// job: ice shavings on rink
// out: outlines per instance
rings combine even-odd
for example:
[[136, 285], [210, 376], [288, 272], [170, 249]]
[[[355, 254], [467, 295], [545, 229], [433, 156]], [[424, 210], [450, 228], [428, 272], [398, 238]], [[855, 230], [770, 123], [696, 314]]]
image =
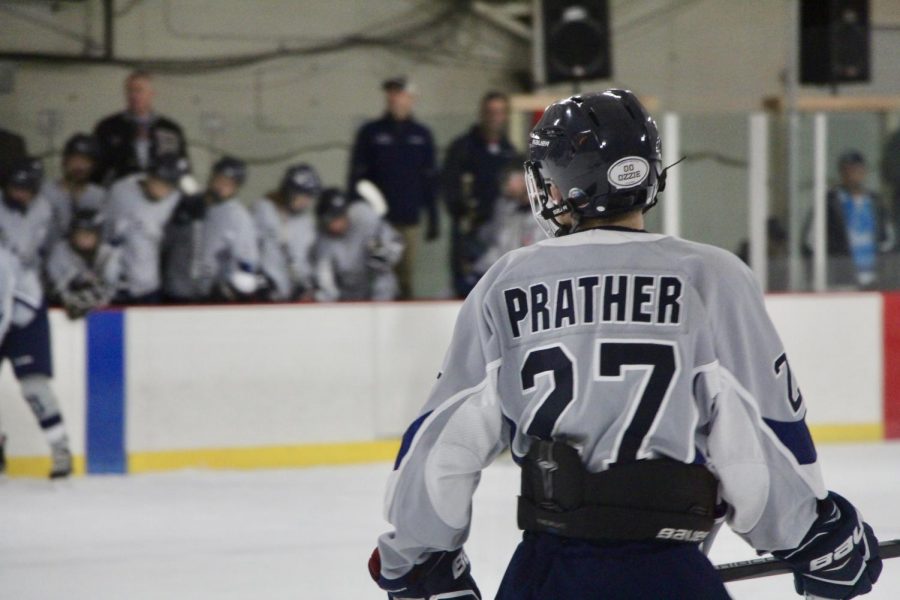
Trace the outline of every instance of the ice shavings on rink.
[[[182, 472], [153, 475], [80, 478], [61, 483], [16, 479], [0, 480], [0, 598], [13, 600], [306, 599], [341, 599], [384, 598], [368, 579], [365, 564], [377, 535], [386, 528], [381, 512], [384, 486], [390, 464], [368, 466], [244, 472]], [[827, 485], [852, 499], [882, 539], [900, 538], [900, 443], [824, 446], [820, 450]], [[519, 535], [515, 525], [515, 495], [518, 490], [518, 468], [506, 458], [487, 469], [475, 498], [473, 530], [467, 548], [473, 563], [473, 572], [487, 598], [492, 598]], [[731, 584], [729, 590], [735, 599], [797, 599], [789, 575]], [[721, 532], [711, 555], [716, 563], [756, 558], [752, 550], [728, 530]], [[900, 558], [888, 561], [871, 600], [900, 598]]]

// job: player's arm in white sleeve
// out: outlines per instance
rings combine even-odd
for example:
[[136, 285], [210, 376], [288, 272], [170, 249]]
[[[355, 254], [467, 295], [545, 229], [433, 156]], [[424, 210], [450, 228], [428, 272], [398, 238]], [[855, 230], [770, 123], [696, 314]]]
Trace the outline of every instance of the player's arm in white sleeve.
[[710, 432], [708, 440], [711, 465], [720, 481], [723, 498], [729, 506], [728, 524], [757, 550], [772, 550], [794, 547], [802, 538], [816, 517], [816, 500], [827, 495], [816, 458], [816, 451], [804, 420], [806, 408], [801, 399], [796, 376], [792, 373], [780, 339], [766, 311], [761, 291], [744, 263], [730, 256], [718, 256], [712, 272], [715, 289], [706, 294], [716, 364], [715, 369], [706, 371], [704, 380], [712, 400]]
[[732, 529], [758, 551], [769, 551], [794, 566], [797, 589], [824, 598], [849, 598], [868, 591], [878, 576], [877, 541], [857, 510], [845, 499], [826, 489], [819, 467], [816, 450], [805, 421], [806, 407], [783, 345], [766, 310], [762, 293], [750, 270], [736, 257], [728, 255], [714, 272], [716, 291], [707, 297], [716, 363], [704, 371], [702, 387], [711, 400], [708, 442], [709, 465], [719, 479], [721, 496], [727, 505], [726, 520]]
[[386, 500], [386, 517], [395, 530], [380, 536], [378, 544], [381, 557], [381, 575], [383, 580], [396, 580], [437, 553], [459, 550], [467, 539], [470, 524], [472, 496], [478, 484], [481, 472], [509, 443], [509, 433], [502, 417], [497, 390], [497, 374], [501, 364], [498, 338], [484, 299], [488, 284], [486, 276], [469, 296], [461, 308], [442, 369], [423, 409], [405, 433], [389, 482]]

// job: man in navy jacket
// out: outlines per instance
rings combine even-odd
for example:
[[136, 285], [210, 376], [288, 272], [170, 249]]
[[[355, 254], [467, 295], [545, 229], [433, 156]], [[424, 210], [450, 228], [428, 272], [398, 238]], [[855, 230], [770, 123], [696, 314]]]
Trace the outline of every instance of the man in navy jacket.
[[386, 219], [404, 238], [405, 251], [396, 269], [400, 288], [399, 299], [410, 299], [412, 295], [412, 271], [421, 232], [420, 222], [422, 211], [426, 212], [428, 222], [425, 237], [430, 241], [438, 237], [438, 218], [436, 202], [436, 168], [433, 136], [428, 128], [414, 119], [412, 113], [415, 98], [413, 86], [406, 78], [400, 77], [386, 80], [382, 86], [386, 96], [386, 113], [379, 119], [365, 123], [357, 132], [350, 163], [348, 187], [352, 194], [360, 180], [369, 180], [377, 186], [384, 196], [388, 207]]

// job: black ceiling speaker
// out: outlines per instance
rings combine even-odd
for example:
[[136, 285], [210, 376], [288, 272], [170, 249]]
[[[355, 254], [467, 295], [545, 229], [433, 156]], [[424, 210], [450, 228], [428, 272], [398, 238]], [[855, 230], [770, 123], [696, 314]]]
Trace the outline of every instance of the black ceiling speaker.
[[606, 79], [611, 77], [612, 60], [610, 46], [609, 9], [607, 0], [545, 0], [541, 3], [543, 64], [546, 83], [592, 79]]
[[869, 0], [801, 0], [800, 62], [800, 82], [808, 84], [833, 84], [853, 82], [868, 82], [870, 78], [870, 49]]

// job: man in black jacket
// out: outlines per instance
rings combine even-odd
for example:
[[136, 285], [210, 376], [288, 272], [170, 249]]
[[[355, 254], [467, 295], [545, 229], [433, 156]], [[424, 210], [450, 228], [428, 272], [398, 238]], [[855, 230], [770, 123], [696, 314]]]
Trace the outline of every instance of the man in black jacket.
[[352, 194], [360, 180], [369, 180], [377, 186], [384, 196], [388, 207], [386, 220], [403, 236], [405, 251], [396, 269], [400, 290], [399, 299], [410, 299], [413, 293], [412, 272], [420, 235], [421, 212], [426, 210], [428, 221], [426, 239], [430, 241], [438, 237], [438, 215], [435, 201], [436, 172], [433, 136], [428, 128], [414, 119], [412, 113], [415, 97], [412, 84], [403, 76], [385, 81], [382, 87], [385, 92], [387, 108], [385, 115], [379, 119], [366, 123], [358, 130], [353, 148], [349, 171], [348, 188]]
[[94, 132], [101, 149], [101, 164], [95, 174], [95, 181], [107, 185], [127, 175], [144, 171], [154, 158], [164, 155], [176, 155], [187, 160], [187, 146], [182, 129], [175, 121], [155, 113], [153, 106], [155, 92], [151, 75], [144, 71], [135, 71], [129, 75], [125, 82], [126, 110], [106, 117], [97, 124]]
[[0, 128], [0, 181], [5, 177], [5, 171], [13, 164], [27, 157], [26, 145], [23, 137], [11, 131]]
[[487, 250], [488, 242], [485, 230], [492, 219], [500, 191], [502, 172], [518, 157], [507, 136], [510, 107], [508, 96], [492, 90], [483, 96], [480, 106], [480, 120], [464, 134], [454, 140], [448, 150], [442, 174], [443, 197], [452, 220], [451, 239], [451, 266], [454, 289], [458, 297], [465, 298], [477, 282], [478, 277], [472, 267]]

